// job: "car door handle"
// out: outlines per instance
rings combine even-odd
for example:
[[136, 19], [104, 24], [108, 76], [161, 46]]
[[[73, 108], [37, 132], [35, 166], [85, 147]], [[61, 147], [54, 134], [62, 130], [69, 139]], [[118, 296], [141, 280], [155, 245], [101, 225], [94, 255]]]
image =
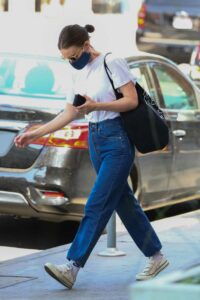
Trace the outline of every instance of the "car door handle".
[[173, 130], [174, 137], [175, 136], [180, 138], [186, 135], [186, 131], [184, 130], [179, 129], [177, 130]]

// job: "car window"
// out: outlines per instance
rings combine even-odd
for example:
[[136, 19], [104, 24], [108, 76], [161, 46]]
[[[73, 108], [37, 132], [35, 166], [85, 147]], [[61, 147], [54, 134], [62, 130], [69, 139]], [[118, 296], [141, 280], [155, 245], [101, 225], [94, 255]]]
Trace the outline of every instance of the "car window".
[[132, 1], [130, 0], [92, 0], [92, 9], [95, 14], [122, 14], [126, 12], [130, 9], [130, 6]]
[[36, 97], [48, 97], [49, 99], [58, 98], [65, 100], [65, 98], [67, 87], [67, 76], [66, 67], [64, 63], [56, 60], [34, 58], [30, 57], [10, 57], [2, 56], [0, 59], [0, 94], [13, 94], [23, 96]]
[[145, 75], [145, 67], [141, 65], [142, 66], [136, 65], [131, 65], [130, 68], [131, 72], [136, 79], [139, 84], [143, 87], [148, 94], [152, 93], [150, 91], [150, 90], [147, 80], [146, 76]]
[[143, 64], [135, 64], [129, 66], [131, 71], [131, 72], [136, 79], [138, 83], [142, 86], [147, 93], [148, 94], [149, 94], [152, 99], [160, 105], [159, 102], [159, 98], [157, 94], [157, 92], [152, 84], [151, 80], [150, 79], [145, 65]]
[[196, 99], [196, 97], [192, 87], [185, 79], [185, 78], [181, 76], [177, 71], [172, 68], [168, 67], [164, 65], [156, 64], [154, 64], [152, 70], [153, 71], [155, 75], [157, 80], [154, 82], [158, 85], [157, 88], [160, 92], [163, 99], [164, 104], [165, 108], [172, 109], [181, 109], [188, 110], [192, 109], [197, 108]]

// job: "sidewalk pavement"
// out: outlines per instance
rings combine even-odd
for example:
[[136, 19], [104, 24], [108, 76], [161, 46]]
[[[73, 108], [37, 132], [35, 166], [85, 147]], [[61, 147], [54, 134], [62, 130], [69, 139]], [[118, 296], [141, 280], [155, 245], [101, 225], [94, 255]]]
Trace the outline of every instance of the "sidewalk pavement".
[[[106, 249], [107, 241], [107, 236], [103, 234], [93, 251], [85, 267], [79, 273], [76, 283], [71, 291], [67, 289], [52, 278], [45, 272], [43, 267], [44, 263], [49, 262], [57, 264], [61, 264], [65, 262], [65, 254], [70, 245], [56, 247], [26, 256], [0, 263], [0, 300], [16, 299], [25, 300], [31, 299], [54, 300], [64, 299], [81, 300], [88, 300], [92, 299], [99, 300], [130, 300], [129, 295], [129, 286], [135, 283], [135, 274], [142, 270], [146, 262], [146, 260], [137, 248], [123, 227], [117, 235], [117, 249], [125, 252], [126, 256], [116, 257], [104, 257], [96, 255], [100, 252]], [[170, 264], [159, 276], [169, 273], [178, 269], [184, 269], [191, 265], [200, 263], [200, 210], [193, 212], [152, 222], [152, 224], [158, 234], [163, 245], [163, 251], [168, 257]]]

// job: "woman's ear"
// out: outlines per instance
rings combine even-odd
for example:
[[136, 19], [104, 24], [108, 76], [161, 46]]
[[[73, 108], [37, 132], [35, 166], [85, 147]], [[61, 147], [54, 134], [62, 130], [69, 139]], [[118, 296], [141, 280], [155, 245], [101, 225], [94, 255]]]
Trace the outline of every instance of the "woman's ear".
[[85, 41], [84, 46], [83, 45], [84, 50], [88, 51], [90, 49], [90, 45], [91, 46], [89, 41]]

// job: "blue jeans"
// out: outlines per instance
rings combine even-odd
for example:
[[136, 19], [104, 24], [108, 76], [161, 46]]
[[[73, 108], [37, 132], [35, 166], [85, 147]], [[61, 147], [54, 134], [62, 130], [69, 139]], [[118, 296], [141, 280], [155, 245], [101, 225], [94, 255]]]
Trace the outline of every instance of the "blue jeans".
[[97, 174], [96, 180], [85, 207], [85, 213], [73, 242], [67, 254], [67, 259], [76, 261], [77, 264], [83, 267], [95, 245], [102, 233], [114, 210], [116, 211], [134, 241], [145, 256], [150, 257], [162, 248], [161, 244], [145, 213], [136, 199], [127, 181], [134, 159], [134, 150], [131, 146], [126, 133], [123, 127], [121, 117], [107, 120], [97, 123], [89, 123], [89, 147], [90, 157]]

